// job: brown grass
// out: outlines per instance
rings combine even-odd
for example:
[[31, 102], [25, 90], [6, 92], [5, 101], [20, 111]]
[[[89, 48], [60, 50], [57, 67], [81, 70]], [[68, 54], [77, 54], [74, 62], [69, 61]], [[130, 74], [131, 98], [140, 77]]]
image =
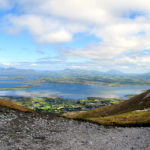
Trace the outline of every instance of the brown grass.
[[11, 102], [9, 102], [3, 99], [0, 99], [0, 106], [8, 107], [9, 108], [21, 111], [26, 112], [35, 112], [33, 110], [25, 108], [19, 105], [17, 105]]
[[92, 110], [84, 112], [65, 113], [65, 114], [61, 115], [67, 118], [74, 119], [86, 120], [94, 122], [105, 125], [120, 125], [143, 124], [150, 124], [150, 111], [146, 111], [134, 112], [137, 110], [142, 110], [148, 108], [150, 108], [150, 96], [146, 96], [150, 93], [150, 90], [147, 91], [130, 99], [115, 105], [111, 106], [106, 106], [102, 107]]
[[122, 126], [149, 126], [150, 124], [150, 111], [146, 111], [148, 112], [131, 112], [117, 115], [102, 117], [90, 118], [86, 118], [87, 121], [89, 121], [101, 124], [102, 125], [110, 125], [115, 126], [113, 125]]

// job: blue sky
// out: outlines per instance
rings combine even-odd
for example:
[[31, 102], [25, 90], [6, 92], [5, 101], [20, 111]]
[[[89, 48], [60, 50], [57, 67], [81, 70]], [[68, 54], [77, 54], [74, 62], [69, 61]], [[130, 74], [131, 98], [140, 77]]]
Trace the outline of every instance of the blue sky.
[[11, 67], [42, 70], [76, 69], [83, 69], [105, 71], [113, 69], [125, 72], [132, 72], [137, 73], [150, 72], [150, 41], [149, 43], [150, 35], [150, 7], [149, 9], [150, 2], [147, 0], [142, 1], [138, 0], [120, 2], [119, 0], [114, 0], [113, 2], [110, 0], [102, 1], [104, 0], [82, 0], [84, 1], [76, 0], [37, 0], [21, 0], [23, 1], [15, 0], [14, 1], [8, 0], [0, 0], [0, 67]]

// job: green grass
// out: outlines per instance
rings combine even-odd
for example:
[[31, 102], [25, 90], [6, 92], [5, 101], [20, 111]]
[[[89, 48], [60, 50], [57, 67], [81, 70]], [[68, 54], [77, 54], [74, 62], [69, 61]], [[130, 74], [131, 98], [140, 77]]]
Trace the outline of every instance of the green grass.
[[36, 110], [42, 112], [52, 112], [61, 113], [75, 111], [81, 111], [88, 110], [100, 107], [106, 105], [111, 105], [115, 103], [119, 103], [121, 101], [118, 99], [105, 99], [99, 98], [101, 99], [96, 98], [84, 100], [75, 101], [69, 100], [65, 100], [60, 98], [54, 97], [30, 97], [26, 98], [21, 97], [23, 98], [10, 99], [10, 101], [12, 101], [17, 104], [28, 108]]
[[14, 99], [12, 100], [14, 103], [28, 108], [33, 109], [37, 111], [44, 112], [51, 112], [60, 113], [65, 112], [79, 110], [77, 111], [82, 110], [83, 106], [82, 106], [78, 104], [74, 101], [70, 101], [61, 99], [56, 97], [32, 97], [28, 98], [22, 98], [21, 100], [19, 99], [20, 100]]

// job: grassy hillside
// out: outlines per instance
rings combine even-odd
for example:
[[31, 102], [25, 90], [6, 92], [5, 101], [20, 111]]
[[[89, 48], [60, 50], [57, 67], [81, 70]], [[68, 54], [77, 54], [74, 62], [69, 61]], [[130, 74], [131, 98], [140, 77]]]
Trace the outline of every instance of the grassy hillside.
[[92, 110], [83, 112], [78, 112], [66, 113], [62, 115], [65, 117], [75, 119], [86, 120], [98, 123], [104, 125], [111, 125], [130, 126], [135, 125], [139, 126], [148, 125], [150, 124], [150, 90], [147, 91], [139, 95], [135, 96], [128, 100], [112, 106], [106, 106]]
[[23, 107], [19, 105], [14, 104], [11, 102], [9, 102], [3, 99], [0, 99], [0, 106], [4, 107], [8, 107], [8, 108], [17, 110], [25, 112], [35, 112], [31, 109], [28, 109]]

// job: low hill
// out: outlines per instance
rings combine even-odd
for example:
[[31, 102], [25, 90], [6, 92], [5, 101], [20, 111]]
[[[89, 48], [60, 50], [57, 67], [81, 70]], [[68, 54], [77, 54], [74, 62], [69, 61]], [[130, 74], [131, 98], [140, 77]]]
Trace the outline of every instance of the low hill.
[[104, 125], [110, 125], [129, 126], [149, 126], [150, 124], [150, 90], [147, 91], [139, 95], [135, 96], [130, 99], [115, 105], [111, 106], [106, 106], [102, 107], [92, 110], [84, 112], [75, 112], [67, 113], [63, 114], [63, 116], [68, 118], [75, 119], [86, 120], [98, 123]]

